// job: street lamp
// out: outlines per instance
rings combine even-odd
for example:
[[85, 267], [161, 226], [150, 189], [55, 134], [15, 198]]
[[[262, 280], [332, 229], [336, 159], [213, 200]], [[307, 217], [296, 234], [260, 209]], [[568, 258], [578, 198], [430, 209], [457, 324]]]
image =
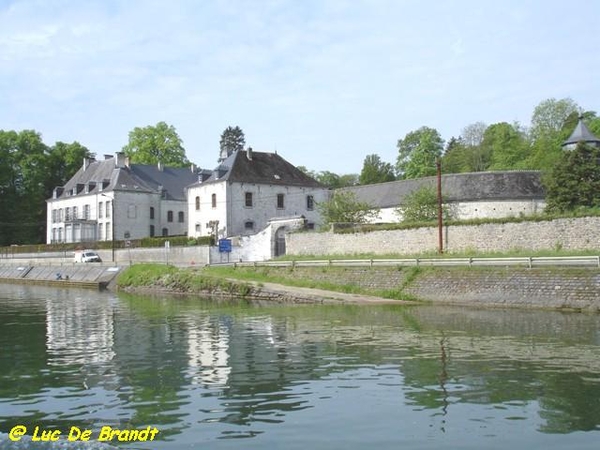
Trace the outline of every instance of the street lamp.
[[115, 260], [115, 234], [114, 236], [115, 228], [115, 224], [114, 203], [114, 197], [115, 196], [111, 197], [105, 194], [101, 193], [100, 195], [110, 199], [111, 201], [111, 249], [112, 261], [114, 264]]

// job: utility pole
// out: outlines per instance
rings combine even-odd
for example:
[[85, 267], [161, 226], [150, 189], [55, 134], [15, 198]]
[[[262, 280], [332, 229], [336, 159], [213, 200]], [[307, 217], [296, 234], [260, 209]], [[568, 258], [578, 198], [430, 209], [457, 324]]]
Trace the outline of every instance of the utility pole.
[[441, 176], [441, 162], [439, 156], [436, 160], [437, 178], [437, 192], [438, 214], [438, 253], [443, 255], [443, 218], [442, 199]]

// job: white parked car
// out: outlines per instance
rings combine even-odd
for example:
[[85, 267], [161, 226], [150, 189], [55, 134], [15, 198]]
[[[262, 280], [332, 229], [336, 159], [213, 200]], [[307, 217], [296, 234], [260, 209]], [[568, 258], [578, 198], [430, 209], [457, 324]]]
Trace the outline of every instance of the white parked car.
[[84, 263], [97, 262], [102, 262], [100, 257], [95, 251], [91, 250], [83, 250], [75, 252], [74, 261], [76, 263], [80, 262]]

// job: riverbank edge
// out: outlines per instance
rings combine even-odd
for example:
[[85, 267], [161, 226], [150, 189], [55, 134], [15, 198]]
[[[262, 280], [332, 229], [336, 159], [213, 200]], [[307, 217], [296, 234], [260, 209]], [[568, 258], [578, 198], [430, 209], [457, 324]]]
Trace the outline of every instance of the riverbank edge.
[[[201, 289], [195, 289], [189, 286], [175, 288], [172, 277], [154, 279], [151, 285], [138, 285], [130, 280], [128, 286], [120, 286], [117, 279], [117, 289], [131, 293], [201, 295], [219, 299], [240, 299], [254, 303], [317, 304], [437, 304], [503, 308], [527, 308], [595, 312], [600, 312], [600, 273], [598, 269], [576, 268], [545, 268], [535, 269], [507, 267], [503, 268], [432, 268], [415, 269], [387, 268], [306, 268], [290, 270], [285, 268], [271, 268], [260, 270], [261, 280], [270, 277], [278, 282], [255, 281], [247, 279], [257, 269], [248, 269], [238, 272], [240, 278], [231, 278], [231, 271], [220, 277], [218, 270], [209, 269], [210, 276], [227, 284]], [[292, 286], [294, 279], [326, 280], [329, 284], [339, 286], [350, 285], [362, 287], [362, 294], [353, 294], [331, 290]], [[397, 300], [369, 294], [368, 290], [380, 292], [388, 289], [409, 300]], [[202, 277], [202, 270], [192, 269]]]

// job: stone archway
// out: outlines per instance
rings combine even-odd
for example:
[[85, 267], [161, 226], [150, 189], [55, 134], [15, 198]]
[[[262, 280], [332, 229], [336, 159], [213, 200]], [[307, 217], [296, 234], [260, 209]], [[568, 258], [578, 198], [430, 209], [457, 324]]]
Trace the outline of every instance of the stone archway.
[[286, 248], [285, 235], [287, 231], [287, 227], [283, 226], [278, 228], [274, 236], [274, 257], [282, 256], [286, 254]]

